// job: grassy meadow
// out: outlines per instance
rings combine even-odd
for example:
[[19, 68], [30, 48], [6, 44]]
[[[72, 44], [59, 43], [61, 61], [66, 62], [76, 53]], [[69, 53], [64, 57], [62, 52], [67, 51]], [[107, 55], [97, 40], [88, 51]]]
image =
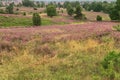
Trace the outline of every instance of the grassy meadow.
[[[32, 19], [31, 17], [22, 17], [24, 16], [20, 17], [22, 16], [17, 17], [5, 16], [0, 16], [0, 26], [1, 28], [12, 27], [29, 27], [33, 26]], [[51, 25], [61, 25], [66, 23], [60, 22], [57, 23], [52, 21], [51, 19], [47, 18], [42, 18], [42, 26]]]

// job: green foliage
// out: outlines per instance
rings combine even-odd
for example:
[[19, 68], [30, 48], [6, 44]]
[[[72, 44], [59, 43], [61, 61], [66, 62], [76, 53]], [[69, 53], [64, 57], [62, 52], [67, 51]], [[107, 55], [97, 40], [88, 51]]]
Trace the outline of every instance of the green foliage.
[[83, 4], [83, 8], [85, 8], [85, 10], [91, 11], [92, 10], [96, 12], [99, 12], [103, 10], [102, 3], [103, 2], [95, 2], [89, 3], [87, 2]]
[[105, 1], [101, 2], [91, 2], [93, 3], [86, 2], [82, 5], [85, 10], [90, 11], [100, 12], [103, 11], [105, 13], [109, 13], [114, 6], [115, 3], [111, 2], [112, 3], [109, 3]]
[[117, 80], [117, 74], [120, 74], [120, 53], [117, 53], [113, 51], [114, 52], [110, 52], [104, 59], [101, 64], [102, 64], [103, 70], [103, 72], [101, 71], [104, 76], [105, 77], [109, 80], [115, 80], [116, 79]]
[[102, 21], [102, 17], [98, 15], [97, 14], [96, 20], [98, 21]]
[[29, 0], [23, 0], [22, 2], [23, 6], [30, 7], [34, 7], [35, 5], [33, 1]]
[[72, 16], [74, 14], [74, 10], [70, 4], [67, 6], [67, 11], [68, 15]]
[[71, 1], [65, 1], [63, 5], [64, 8], [67, 8], [69, 4], [70, 6], [71, 4], [72, 8], [78, 7], [76, 6], [80, 6], [80, 2], [79, 1], [75, 1], [69, 2]]
[[14, 12], [13, 13], [14, 4], [12, 2], [10, 5], [6, 7], [6, 12], [9, 14], [13, 14]]
[[114, 29], [118, 31], [120, 31], [120, 25], [116, 25], [118, 26], [113, 26]]
[[78, 7], [77, 5], [75, 13], [76, 14], [75, 18], [78, 19], [82, 19], [83, 15], [82, 13], [82, 9], [79, 5]]
[[112, 8], [109, 14], [111, 19], [112, 20], [120, 20], [120, 0], [117, 0], [116, 5], [113, 9]]
[[51, 17], [56, 16], [57, 15], [56, 11], [56, 7], [53, 5], [48, 5], [47, 8], [47, 15]]
[[41, 24], [41, 18], [39, 14], [38, 13], [34, 13], [33, 16], [32, 21], [33, 19], [33, 25], [36, 26], [40, 26]]

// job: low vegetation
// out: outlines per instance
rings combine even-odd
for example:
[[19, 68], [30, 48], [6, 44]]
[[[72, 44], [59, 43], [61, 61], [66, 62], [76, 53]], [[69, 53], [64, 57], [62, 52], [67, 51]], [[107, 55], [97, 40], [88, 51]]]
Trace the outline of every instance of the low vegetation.
[[98, 21], [102, 21], [102, 17], [98, 15], [97, 14], [96, 20]]
[[120, 31], [120, 25], [116, 25], [118, 26], [113, 26], [114, 29], [118, 31]]

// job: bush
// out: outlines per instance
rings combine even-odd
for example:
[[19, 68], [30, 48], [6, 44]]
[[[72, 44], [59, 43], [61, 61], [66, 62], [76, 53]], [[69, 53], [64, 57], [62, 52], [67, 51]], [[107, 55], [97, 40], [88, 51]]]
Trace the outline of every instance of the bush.
[[98, 21], [102, 21], [102, 17], [98, 15], [97, 16], [96, 20]]
[[41, 18], [38, 13], [34, 13], [33, 16], [32, 21], [33, 19], [33, 25], [36, 26], [40, 26], [41, 24]]
[[19, 11], [19, 8], [17, 8], [16, 11]]
[[56, 7], [53, 5], [48, 5], [47, 8], [47, 15], [51, 17], [56, 16], [57, 15], [56, 11]]
[[32, 9], [37, 10], [37, 8], [35, 7]]
[[120, 53], [117, 53], [113, 51], [114, 52], [110, 52], [104, 59], [101, 64], [102, 64], [102, 66], [103, 70], [101, 71], [103, 71], [102, 74], [107, 77], [107, 80], [118, 80], [114, 78], [118, 78], [115, 76], [120, 74]]
[[118, 31], [120, 31], [120, 25], [116, 25], [118, 26], [113, 26], [114, 29]]
[[24, 12], [23, 15], [26, 16], [26, 12]]

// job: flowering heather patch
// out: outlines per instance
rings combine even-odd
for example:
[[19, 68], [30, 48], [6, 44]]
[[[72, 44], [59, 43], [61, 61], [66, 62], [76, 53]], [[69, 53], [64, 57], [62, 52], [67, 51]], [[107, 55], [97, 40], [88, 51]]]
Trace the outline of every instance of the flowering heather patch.
[[57, 26], [59, 25], [53, 26], [40, 27], [28, 28], [14, 28], [0, 29], [0, 35], [2, 40], [11, 41], [17, 41], [15, 40], [19, 41], [26, 42], [31, 40], [34, 39], [34, 36], [37, 35], [41, 38], [43, 42], [52, 41], [56, 40], [56, 38], [59, 40], [78, 40], [87, 38], [92, 37], [100, 36], [108, 34], [112, 34], [113, 37], [119, 36], [120, 34], [119, 32], [114, 32], [111, 27], [115, 25], [119, 23], [109, 22], [90, 22], [92, 23], [78, 24], [67, 25]]

